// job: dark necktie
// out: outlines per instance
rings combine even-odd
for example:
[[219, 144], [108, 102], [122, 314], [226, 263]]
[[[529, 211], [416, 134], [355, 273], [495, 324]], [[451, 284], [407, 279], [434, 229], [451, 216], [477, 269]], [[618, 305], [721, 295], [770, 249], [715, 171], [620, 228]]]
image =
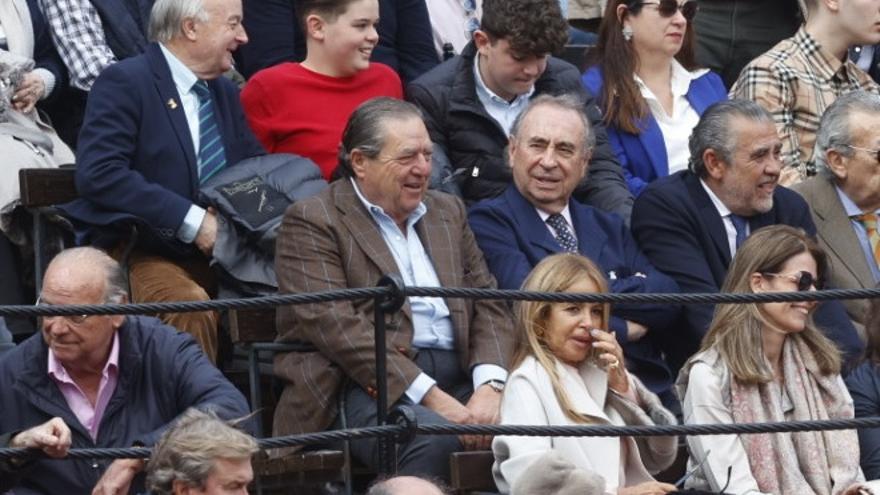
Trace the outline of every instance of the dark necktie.
[[556, 240], [565, 251], [573, 253], [578, 253], [578, 244], [568, 227], [566, 220], [561, 214], [557, 213], [549, 216], [546, 222], [549, 225], [556, 231]]
[[204, 80], [199, 80], [192, 87], [199, 99], [199, 137], [200, 143], [198, 157], [198, 166], [200, 183], [204, 182], [226, 164], [225, 152], [214, 112], [214, 107], [209, 87]]
[[745, 242], [747, 237], [748, 221], [744, 217], [734, 214], [730, 214], [729, 217], [733, 224], [736, 232], [735, 243], [736, 250]]

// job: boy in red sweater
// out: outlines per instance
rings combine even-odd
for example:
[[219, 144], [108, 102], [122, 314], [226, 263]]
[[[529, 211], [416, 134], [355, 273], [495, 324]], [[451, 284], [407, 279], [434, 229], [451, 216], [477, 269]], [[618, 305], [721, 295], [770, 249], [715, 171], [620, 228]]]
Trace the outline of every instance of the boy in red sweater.
[[379, 96], [402, 98], [402, 87], [398, 74], [383, 64], [369, 62], [371, 52], [378, 42], [376, 27], [379, 17], [378, 0], [299, 0], [296, 5], [298, 16], [306, 34], [307, 55], [303, 63], [285, 63], [260, 71], [251, 78], [242, 91], [241, 99], [247, 119], [254, 133], [270, 153], [288, 152], [307, 157], [319, 165], [325, 178], [329, 180], [337, 165], [337, 155], [342, 132], [350, 115], [357, 106], [368, 99]]

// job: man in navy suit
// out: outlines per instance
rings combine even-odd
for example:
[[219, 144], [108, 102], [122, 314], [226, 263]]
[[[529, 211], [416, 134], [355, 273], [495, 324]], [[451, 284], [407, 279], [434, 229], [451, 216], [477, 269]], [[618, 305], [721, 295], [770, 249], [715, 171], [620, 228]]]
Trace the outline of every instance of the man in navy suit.
[[[678, 292], [678, 287], [672, 279], [656, 270], [641, 253], [621, 217], [574, 201], [571, 195], [586, 173], [595, 139], [581, 100], [575, 95], [559, 96], [541, 95], [533, 99], [513, 123], [508, 152], [514, 182], [498, 197], [477, 203], [469, 212], [469, 222], [491, 271], [502, 289], [518, 289], [532, 268], [548, 255], [564, 251], [577, 252], [594, 260], [606, 274], [613, 292]], [[617, 305], [613, 307], [610, 328], [624, 347], [628, 367], [669, 405], [674, 406], [676, 402], [671, 392], [672, 376], [660, 354], [657, 339], [663, 336], [667, 326], [677, 315], [679, 308], [673, 305]]]
[[[721, 286], [736, 248], [752, 231], [768, 225], [783, 224], [801, 228], [814, 237], [816, 233], [808, 205], [798, 194], [777, 184], [783, 167], [780, 157], [782, 145], [771, 116], [753, 101], [731, 100], [714, 104], [705, 111], [690, 138], [690, 169], [660, 179], [649, 185], [635, 202], [632, 218], [632, 231], [642, 250], [656, 267], [674, 278], [684, 292], [703, 293], [717, 292]], [[679, 337], [667, 342], [664, 350], [675, 371], [696, 351], [712, 319], [713, 305], [685, 305], [680, 319], [674, 326]], [[849, 358], [860, 353], [863, 345], [839, 301], [824, 303], [816, 313], [816, 321]]]
[[[208, 263], [216, 236], [217, 213], [198, 204], [199, 183], [223, 167], [264, 152], [248, 128], [241, 109], [235, 85], [220, 76], [232, 67], [232, 52], [248, 39], [241, 24], [242, 10], [240, 0], [157, 0], [153, 6], [149, 29], [152, 42], [144, 53], [107, 67], [91, 89], [77, 155], [76, 185], [81, 198], [65, 206], [65, 210], [77, 225], [78, 242], [106, 248], [120, 256], [131, 250], [127, 260], [133, 301], [208, 300], [213, 283]], [[165, 322], [194, 335], [210, 358], [216, 359], [217, 341], [216, 315], [212, 312], [165, 315]]]

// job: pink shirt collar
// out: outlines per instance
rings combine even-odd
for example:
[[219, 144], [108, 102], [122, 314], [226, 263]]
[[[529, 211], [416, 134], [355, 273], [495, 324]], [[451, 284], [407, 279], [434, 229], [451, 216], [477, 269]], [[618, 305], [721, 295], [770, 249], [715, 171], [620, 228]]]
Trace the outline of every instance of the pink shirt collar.
[[96, 401], [93, 405], [70, 376], [50, 347], [48, 353], [48, 375], [55, 381], [71, 410], [80, 422], [89, 432], [93, 440], [97, 439], [98, 428], [108, 403], [114, 392], [118, 378], [119, 338], [117, 330], [114, 335], [110, 353], [103, 369]]

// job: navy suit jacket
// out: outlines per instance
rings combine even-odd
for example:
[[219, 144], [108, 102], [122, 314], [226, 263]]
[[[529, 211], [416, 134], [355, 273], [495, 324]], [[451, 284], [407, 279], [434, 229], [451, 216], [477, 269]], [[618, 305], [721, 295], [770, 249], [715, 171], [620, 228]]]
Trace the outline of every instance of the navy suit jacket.
[[[606, 127], [609, 141], [623, 169], [627, 183], [633, 195], [638, 195], [651, 182], [658, 178], [669, 175], [668, 158], [663, 134], [652, 114], [648, 112], [647, 116], [639, 123], [640, 134], [629, 133], [610, 125]], [[715, 72], [709, 72], [691, 81], [685, 97], [699, 116], [712, 104], [727, 99], [727, 92], [721, 79]], [[598, 66], [593, 66], [582, 77], [582, 81], [592, 94], [601, 97], [603, 82], [602, 73]]]
[[[113, 245], [126, 235], [131, 222], [139, 227], [141, 246], [168, 255], [188, 254], [193, 248], [176, 240], [176, 233], [191, 205], [196, 202], [199, 185], [196, 156], [181, 100], [162, 52], [157, 44], [149, 44], [144, 54], [118, 62], [105, 69], [94, 84], [89, 97], [77, 152], [76, 185], [80, 198], [62, 207], [78, 224], [78, 242], [87, 242], [105, 247]], [[236, 86], [227, 79], [221, 77], [207, 82], [213, 96], [215, 113], [225, 150], [227, 166], [265, 152], [245, 122]]]
[[[697, 176], [688, 171], [681, 171], [651, 183], [636, 200], [631, 223], [634, 237], [653, 265], [675, 279], [683, 292], [694, 293], [717, 293], [725, 279], [731, 259], [726, 231], [721, 217]], [[685, 305], [676, 326], [677, 338], [664, 343], [664, 350], [675, 371], [697, 350], [711, 322], [714, 310], [713, 305]], [[768, 212], [749, 218], [750, 232], [769, 225], [782, 224], [800, 228], [815, 237], [816, 229], [811, 217], [809, 207], [799, 194], [779, 185], [774, 192], [773, 208]], [[863, 345], [839, 301], [822, 303], [815, 315], [816, 322], [849, 358], [860, 355]]]
[[[491, 271], [502, 289], [519, 289], [532, 268], [544, 258], [563, 250], [540, 217], [534, 207], [512, 183], [501, 196], [476, 203], [469, 211], [469, 223]], [[595, 262], [610, 280], [610, 291], [617, 293], [678, 293], [678, 287], [672, 279], [654, 268], [640, 251], [623, 221], [620, 217], [571, 200], [569, 208], [577, 239], [579, 252]], [[624, 348], [629, 367], [652, 391], [661, 392], [671, 387], [672, 375], [661, 357], [656, 341], [678, 314], [680, 307], [673, 305], [613, 305], [611, 328]], [[647, 337], [628, 344], [625, 320], [631, 320], [649, 327]]]

